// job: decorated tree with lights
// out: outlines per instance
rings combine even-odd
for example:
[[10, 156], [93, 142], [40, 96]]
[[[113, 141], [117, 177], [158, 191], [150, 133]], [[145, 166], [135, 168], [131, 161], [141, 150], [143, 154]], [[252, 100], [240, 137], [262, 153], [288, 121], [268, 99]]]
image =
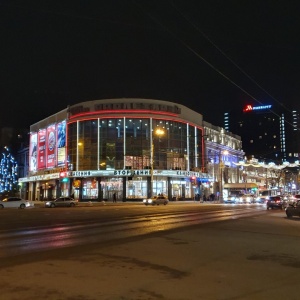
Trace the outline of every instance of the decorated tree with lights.
[[0, 169], [0, 193], [3, 194], [12, 194], [16, 192], [18, 187], [18, 182], [17, 175], [18, 167], [17, 163], [7, 147], [4, 147], [4, 149], [1, 156]]

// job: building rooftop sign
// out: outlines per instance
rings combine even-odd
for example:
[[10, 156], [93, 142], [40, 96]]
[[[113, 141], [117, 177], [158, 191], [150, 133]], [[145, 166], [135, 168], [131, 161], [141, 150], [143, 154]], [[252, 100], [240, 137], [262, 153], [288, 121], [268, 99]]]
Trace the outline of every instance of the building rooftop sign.
[[92, 104], [88, 102], [81, 104], [72, 106], [68, 108], [68, 111], [71, 116], [87, 113], [90, 114], [93, 112], [111, 112], [121, 113], [138, 111], [139, 112], [144, 111], [147, 113], [148, 111], [159, 112], [164, 112], [173, 114], [177, 115], [181, 113], [181, 109], [175, 105], [171, 105], [152, 103], [145, 103], [142, 99], [140, 104], [135, 102], [133, 103], [124, 102], [126, 103], [100, 103]]
[[243, 110], [243, 112], [255, 111], [260, 110], [264, 110], [271, 109], [272, 105], [267, 105], [257, 106], [253, 106], [249, 104], [248, 106], [247, 104]]

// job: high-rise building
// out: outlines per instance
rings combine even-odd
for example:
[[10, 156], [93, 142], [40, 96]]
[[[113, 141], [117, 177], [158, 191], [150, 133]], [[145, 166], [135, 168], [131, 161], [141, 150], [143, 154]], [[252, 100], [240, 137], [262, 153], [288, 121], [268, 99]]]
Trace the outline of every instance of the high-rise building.
[[240, 109], [234, 109], [224, 114], [224, 127], [226, 131], [233, 132], [241, 137], [243, 148], [248, 158], [252, 156], [264, 161], [282, 162], [287, 161], [292, 162], [299, 160], [300, 144], [300, 134], [299, 127], [300, 123], [299, 112], [295, 110], [291, 111], [272, 105], [262, 105], [256, 106], [252, 104], [249, 104]]

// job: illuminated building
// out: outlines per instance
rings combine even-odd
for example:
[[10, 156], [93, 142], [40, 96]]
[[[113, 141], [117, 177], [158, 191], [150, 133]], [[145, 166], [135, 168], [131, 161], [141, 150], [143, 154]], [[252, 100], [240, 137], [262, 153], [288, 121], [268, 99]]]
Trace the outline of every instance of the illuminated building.
[[[239, 158], [242, 153], [240, 141], [233, 143], [234, 135], [222, 132], [222, 137], [217, 139], [209, 128], [214, 126], [205, 123], [201, 114], [179, 104], [160, 100], [122, 98], [118, 99], [97, 100], [84, 102], [71, 106], [37, 123], [30, 126], [29, 167], [29, 175], [18, 180], [24, 190], [28, 190], [27, 199], [48, 199], [53, 197], [71, 195], [82, 201], [94, 201], [111, 200], [115, 192], [119, 201], [144, 198], [161, 193], [167, 195], [169, 199], [193, 199], [200, 190], [200, 184], [212, 180], [206, 172], [205, 137], [210, 136], [209, 144], [221, 144], [215, 147], [219, 157], [222, 149], [227, 150], [235, 149], [230, 152]], [[162, 134], [158, 135], [158, 128]], [[216, 129], [216, 133], [222, 130]]]
[[242, 109], [234, 109], [224, 114], [224, 127], [227, 132], [233, 132], [242, 137], [243, 148], [248, 158], [254, 157], [267, 162], [269, 161], [280, 162], [288, 161], [293, 162], [299, 159], [300, 145], [299, 132], [299, 112], [295, 111], [290, 111], [270, 105], [256, 105], [248, 104]]

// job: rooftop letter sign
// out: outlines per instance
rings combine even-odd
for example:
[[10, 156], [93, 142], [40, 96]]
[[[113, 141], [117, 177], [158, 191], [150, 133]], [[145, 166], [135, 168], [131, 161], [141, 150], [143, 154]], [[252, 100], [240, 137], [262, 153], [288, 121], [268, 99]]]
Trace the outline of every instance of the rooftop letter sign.
[[272, 105], [267, 105], [257, 106], [253, 106], [249, 104], [248, 106], [247, 104], [243, 110], [245, 112], [253, 111], [258, 110], [264, 110], [271, 109]]

